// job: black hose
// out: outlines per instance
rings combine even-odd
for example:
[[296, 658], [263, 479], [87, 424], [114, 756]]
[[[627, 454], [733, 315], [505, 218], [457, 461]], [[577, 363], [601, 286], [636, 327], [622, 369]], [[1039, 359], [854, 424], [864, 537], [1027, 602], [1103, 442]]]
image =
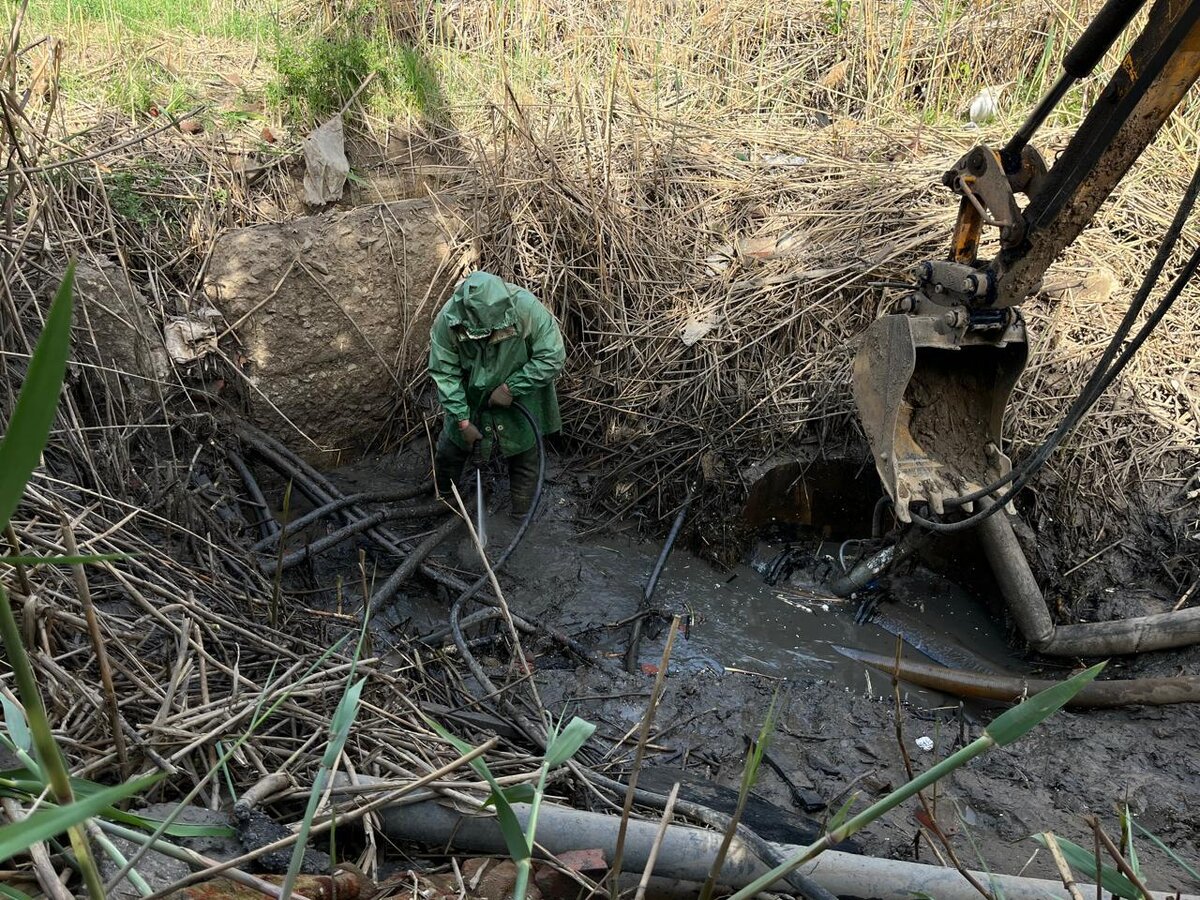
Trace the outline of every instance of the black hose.
[[876, 503], [873, 509], [872, 516], [872, 538], [877, 539], [882, 537], [884, 533], [883, 521], [886, 510], [893, 505], [892, 499], [885, 494]]
[[[593, 662], [586, 649], [578, 641], [559, 629], [542, 622], [536, 625], [510, 612], [511, 618], [518, 629], [530, 634], [543, 632], [564, 649], [572, 653], [582, 662], [589, 665]], [[433, 567], [423, 562], [416, 570], [436, 584], [444, 586], [449, 590], [461, 592], [467, 589], [467, 584], [456, 576]], [[448, 620], [446, 625], [435, 631], [418, 639], [427, 644], [444, 638], [452, 634]], [[501, 612], [498, 601], [489, 597], [481, 597], [478, 602], [488, 607], [490, 612]], [[462, 619], [461, 626], [465, 628], [479, 621], [484, 621], [486, 617], [476, 620], [476, 614], [472, 614]]]
[[[641, 601], [642, 612], [650, 612], [650, 605], [660, 577], [675, 542], [680, 532], [687, 513], [695, 495], [695, 485], [691, 485], [686, 497], [677, 514], [645, 587]], [[625, 671], [633, 675], [637, 670], [637, 658], [645, 615], [636, 617], [633, 623], [629, 645], [624, 658]]]
[[[546, 458], [543, 436], [538, 422], [525, 406], [515, 400], [511, 406], [523, 415], [533, 431], [538, 455], [538, 469], [535, 487], [529, 508], [508, 545], [494, 561], [489, 562], [493, 573], [498, 572], [511, 556], [524, 537], [539, 506], [544, 486]], [[449, 618], [452, 637], [459, 652], [478, 681], [483, 674], [482, 685], [489, 683], [466, 643], [460, 621], [464, 605], [489, 581], [489, 575], [485, 572], [455, 599], [451, 607]]]
[[[486, 572], [462, 591], [451, 606], [449, 617], [450, 632], [456, 647], [472, 675], [488, 695], [494, 695], [499, 692], [471, 652], [462, 632], [461, 615], [465, 603], [477, 594], [479, 589], [490, 579]], [[544, 486], [546, 458], [543, 435], [536, 420], [524, 405], [514, 401], [513, 405], [525, 418], [533, 430], [538, 451], [538, 470], [534, 493], [528, 510], [509, 544], [491, 565], [493, 573], [499, 571], [511, 556], [529, 528], [539, 506]], [[540, 746], [545, 746], [545, 728], [539, 724], [532, 722], [516, 708], [511, 707], [514, 722], [531, 741]], [[586, 656], [576, 642], [551, 630], [551, 634], [586, 660]]]
[[257, 508], [257, 525], [264, 540], [271, 540], [279, 532], [279, 525], [274, 517], [257, 480], [241, 456], [229, 448], [224, 448], [224, 454], [241, 479], [249, 496], [250, 504]]
[[363, 492], [336, 497], [329, 503], [324, 504], [287, 523], [281, 532], [277, 531], [254, 544], [250, 548], [252, 552], [261, 552], [270, 548], [282, 537], [287, 537], [320, 519], [341, 511], [350, 506], [365, 502], [395, 502], [413, 499], [427, 493], [431, 488], [431, 484], [427, 482], [416, 486], [387, 491]]

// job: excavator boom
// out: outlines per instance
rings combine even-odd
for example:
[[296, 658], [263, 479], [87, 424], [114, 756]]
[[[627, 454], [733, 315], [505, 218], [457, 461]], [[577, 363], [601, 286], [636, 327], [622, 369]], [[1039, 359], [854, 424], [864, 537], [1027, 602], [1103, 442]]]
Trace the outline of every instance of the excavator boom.
[[[1039, 290], [1047, 268], [1079, 235], [1200, 76], [1200, 0], [1156, 0], [1122, 62], [1066, 148], [1049, 168], [1029, 141], [1073, 83], [1089, 74], [1142, 7], [1144, 0], [1109, 0], [1064, 60], [1062, 77], [1010, 142], [998, 151], [981, 144], [966, 154], [942, 179], [961, 199], [947, 259], [925, 261], [917, 267], [915, 290], [869, 327], [854, 361], [854, 398], [880, 474], [901, 522], [911, 521], [911, 504], [926, 504], [939, 515], [949, 506], [971, 512], [974, 505], [963, 496], [981, 497], [1010, 475], [1011, 462], [1003, 452], [1001, 429], [1007, 400], [1028, 358], [1026, 327], [1017, 305]], [[983, 227], [999, 228], [1000, 253], [988, 261], [976, 257]]]

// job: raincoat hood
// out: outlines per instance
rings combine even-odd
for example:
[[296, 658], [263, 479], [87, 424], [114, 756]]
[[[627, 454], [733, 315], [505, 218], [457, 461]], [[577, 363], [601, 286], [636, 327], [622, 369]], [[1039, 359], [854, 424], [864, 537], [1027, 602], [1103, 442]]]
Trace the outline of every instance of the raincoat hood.
[[517, 289], [496, 276], [482, 271], [476, 271], [461, 282], [450, 299], [445, 312], [447, 324], [463, 330], [468, 338], [475, 339], [485, 338], [497, 331], [514, 327], [518, 321], [514, 295]]

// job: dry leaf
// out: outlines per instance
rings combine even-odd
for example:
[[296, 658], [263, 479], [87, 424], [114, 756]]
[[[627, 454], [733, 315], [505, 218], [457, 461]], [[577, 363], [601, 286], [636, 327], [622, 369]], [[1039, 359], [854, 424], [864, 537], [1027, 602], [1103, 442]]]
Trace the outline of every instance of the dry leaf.
[[824, 87], [829, 88], [834, 88], [841, 84], [846, 78], [849, 68], [849, 60], [842, 60], [832, 66], [826, 74], [820, 79], [819, 84]]

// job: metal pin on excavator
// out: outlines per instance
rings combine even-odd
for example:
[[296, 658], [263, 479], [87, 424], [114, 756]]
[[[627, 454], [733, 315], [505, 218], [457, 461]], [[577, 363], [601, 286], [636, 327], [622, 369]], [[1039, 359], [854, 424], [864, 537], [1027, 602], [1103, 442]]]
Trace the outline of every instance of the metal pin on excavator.
[[[1001, 430], [1006, 404], [1028, 357], [1026, 326], [1017, 305], [1038, 290], [1049, 264], [1073, 242], [1200, 76], [1200, 0], [1156, 0], [1121, 64], [1067, 146], [1049, 168], [1029, 141], [1075, 82], [1089, 75], [1143, 6], [1144, 0], [1108, 0], [1065, 58], [1061, 77], [1003, 149], [977, 145], [944, 174], [943, 182], [961, 198], [948, 258], [923, 262], [917, 267], [915, 290], [867, 329], [853, 366], [853, 395], [881, 478], [899, 521], [940, 531], [975, 526], [1019, 626], [1035, 650], [1068, 655], [1128, 652], [1200, 641], [1200, 613], [1115, 622], [1103, 637], [1096, 626], [1054, 626], [1004, 511], [989, 509], [996, 502], [1004, 503], [1024, 482], [1002, 450]], [[983, 227], [999, 229], [999, 252], [990, 260], [977, 257]], [[962, 522], [938, 523], [932, 518], [955, 512], [968, 514]]]

